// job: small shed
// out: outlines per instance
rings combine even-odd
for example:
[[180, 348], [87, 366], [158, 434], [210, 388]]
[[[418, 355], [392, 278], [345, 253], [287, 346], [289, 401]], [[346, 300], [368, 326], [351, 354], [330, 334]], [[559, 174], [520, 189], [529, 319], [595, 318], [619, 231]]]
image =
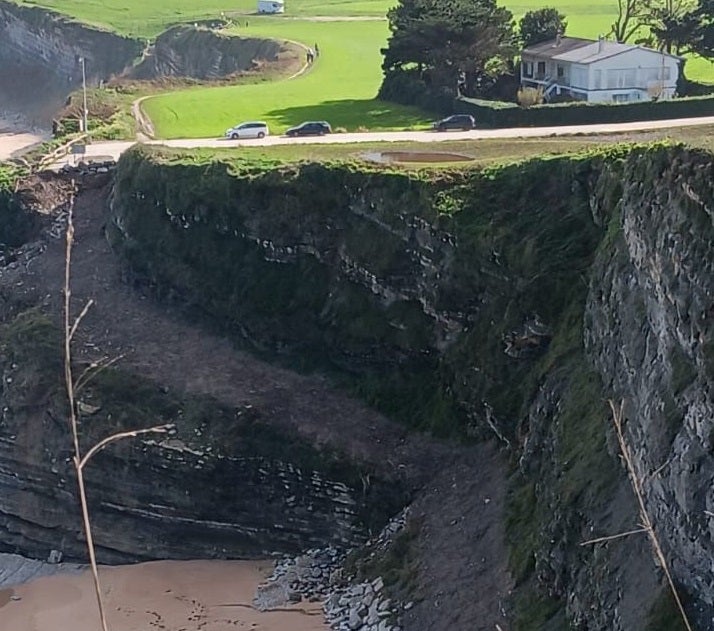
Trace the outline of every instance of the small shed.
[[258, 13], [265, 14], [275, 14], [284, 13], [285, 9], [285, 5], [284, 0], [258, 0]]

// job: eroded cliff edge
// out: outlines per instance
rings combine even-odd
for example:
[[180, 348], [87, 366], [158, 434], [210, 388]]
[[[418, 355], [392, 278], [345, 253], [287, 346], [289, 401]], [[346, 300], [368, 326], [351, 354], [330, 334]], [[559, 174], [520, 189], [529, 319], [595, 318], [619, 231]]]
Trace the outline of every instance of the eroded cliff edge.
[[242, 74], [268, 72], [286, 73], [301, 66], [301, 48], [286, 41], [228, 35], [214, 28], [222, 26], [220, 21], [206, 25], [181, 25], [172, 27], [152, 40], [131, 37], [75, 20], [54, 11], [34, 6], [19, 5], [8, 0], [0, 0], [0, 112], [7, 111], [21, 114], [33, 126], [48, 126], [71, 93], [82, 88], [82, 58], [86, 77], [86, 85], [92, 89], [118, 79], [140, 80], [183, 79], [207, 81], [215, 80], [232, 81]]
[[161, 151], [128, 153], [120, 162], [111, 207], [110, 238], [138, 283], [152, 286], [158, 294], [222, 324], [260, 352], [335, 370], [371, 403], [415, 427], [443, 433], [494, 437], [508, 447], [518, 464], [511, 483], [509, 526], [512, 571], [519, 585], [516, 603], [519, 629], [642, 629], [669, 628], [658, 573], [644, 537], [582, 547], [580, 541], [637, 528], [634, 499], [618, 460], [605, 399], [625, 399], [627, 434], [668, 559], [701, 629], [711, 626], [714, 542], [712, 356], [714, 171], [711, 154], [674, 147], [629, 148], [596, 155], [543, 159], [493, 170], [425, 175], [342, 165], [252, 165], [183, 159]]

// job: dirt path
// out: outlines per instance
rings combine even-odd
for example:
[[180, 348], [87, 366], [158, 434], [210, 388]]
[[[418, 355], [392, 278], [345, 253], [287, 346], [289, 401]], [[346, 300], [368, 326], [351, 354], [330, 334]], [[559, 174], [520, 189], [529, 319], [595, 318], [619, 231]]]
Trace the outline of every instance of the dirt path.
[[[420, 488], [414, 510], [424, 515], [422, 533], [417, 545], [421, 579], [420, 600], [410, 612], [406, 631], [472, 631], [495, 628], [495, 623], [504, 621], [499, 610], [511, 586], [505, 565], [506, 553], [503, 538], [503, 517], [506, 473], [504, 459], [490, 444], [465, 447], [434, 441], [421, 434], [408, 434], [403, 428], [339, 391], [322, 375], [301, 375], [265, 362], [235, 348], [227, 339], [210, 333], [122, 283], [120, 268], [103, 235], [107, 186], [84, 189], [78, 197], [75, 210], [76, 244], [73, 255], [72, 292], [78, 310], [90, 297], [96, 302], [81, 327], [76, 347], [88, 356], [126, 354], [123, 365], [161, 384], [188, 393], [211, 395], [229, 407], [250, 403], [266, 422], [296, 431], [316, 445], [329, 445], [357, 460], [370, 463], [384, 475], [404, 477], [413, 488]], [[42, 301], [59, 315], [64, 261], [63, 240], [51, 237], [42, 255], [20, 260], [16, 269], [0, 269], [0, 284]]]

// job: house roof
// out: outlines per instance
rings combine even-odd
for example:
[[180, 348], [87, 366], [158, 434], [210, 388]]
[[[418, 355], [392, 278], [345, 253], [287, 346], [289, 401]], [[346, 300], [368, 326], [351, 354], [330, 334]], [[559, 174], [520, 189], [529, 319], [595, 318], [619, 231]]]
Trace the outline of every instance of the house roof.
[[523, 50], [522, 54], [580, 64], [590, 64], [626, 52], [634, 50], [641, 50], [677, 59], [681, 59], [680, 57], [641, 46], [617, 42], [605, 39], [601, 41], [567, 37], [563, 37], [558, 40], [550, 40], [534, 45]]

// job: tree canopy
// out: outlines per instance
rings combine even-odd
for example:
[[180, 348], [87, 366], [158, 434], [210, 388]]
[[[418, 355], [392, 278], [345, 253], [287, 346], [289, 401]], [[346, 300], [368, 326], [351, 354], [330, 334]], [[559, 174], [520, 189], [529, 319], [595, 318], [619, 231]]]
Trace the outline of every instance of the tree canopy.
[[[689, 41], [689, 51], [696, 53], [706, 58], [710, 59], [714, 58], [714, 0], [699, 0], [697, 7], [689, 13], [685, 14], [683, 24], [679, 25], [679, 34], [683, 42]], [[686, 29], [691, 29], [688, 34]]]
[[391, 74], [414, 70], [426, 84], [456, 90], [457, 83], [472, 87], [495, 66], [510, 65], [517, 48], [511, 13], [507, 9], [497, 6], [495, 0], [402, 0], [388, 14], [391, 33], [387, 48], [383, 49], [385, 82], [389, 80]]
[[519, 34], [523, 47], [528, 47], [549, 40], [555, 39], [558, 34], [564, 35], [567, 25], [564, 15], [559, 13], [557, 9], [549, 7], [545, 7], [537, 10], [529, 11], [523, 15], [519, 22]]
[[695, 53], [708, 58], [714, 57], [714, 0], [618, 0], [618, 14], [611, 31], [617, 41], [626, 42], [632, 40], [671, 53], [680, 54]]

